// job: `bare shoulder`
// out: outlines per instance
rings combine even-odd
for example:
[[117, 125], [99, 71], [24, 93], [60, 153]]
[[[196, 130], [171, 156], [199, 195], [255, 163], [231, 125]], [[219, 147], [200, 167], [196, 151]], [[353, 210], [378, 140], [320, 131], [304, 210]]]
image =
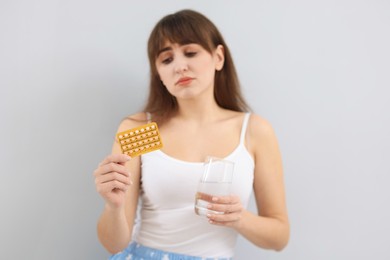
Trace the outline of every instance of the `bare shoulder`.
[[251, 138], [266, 138], [274, 135], [274, 130], [270, 122], [266, 119], [259, 115], [255, 114], [251, 114], [251, 116], [248, 125], [248, 134], [249, 134]]
[[264, 152], [264, 150], [274, 149], [278, 147], [277, 140], [274, 129], [270, 122], [266, 119], [259, 115], [255, 114], [252, 114], [248, 123], [247, 138], [248, 149], [256, 156], [256, 154]]
[[141, 112], [139, 113], [138, 113], [128, 116], [121, 121], [118, 128], [118, 132], [126, 131], [126, 130], [139, 126], [147, 123], [147, 119], [146, 114], [147, 113]]

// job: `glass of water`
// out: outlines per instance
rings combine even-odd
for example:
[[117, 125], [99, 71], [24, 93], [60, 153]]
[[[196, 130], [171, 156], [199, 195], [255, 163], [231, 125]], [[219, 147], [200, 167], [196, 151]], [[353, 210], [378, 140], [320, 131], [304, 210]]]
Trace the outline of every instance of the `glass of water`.
[[206, 161], [204, 164], [204, 169], [203, 174], [199, 182], [195, 200], [195, 213], [199, 215], [204, 216], [210, 213], [213, 214], [223, 214], [225, 213], [207, 209], [207, 205], [210, 204], [211, 200], [213, 196], [225, 196], [230, 195], [230, 190], [233, 178], [234, 166], [234, 162], [214, 157], [207, 157]]

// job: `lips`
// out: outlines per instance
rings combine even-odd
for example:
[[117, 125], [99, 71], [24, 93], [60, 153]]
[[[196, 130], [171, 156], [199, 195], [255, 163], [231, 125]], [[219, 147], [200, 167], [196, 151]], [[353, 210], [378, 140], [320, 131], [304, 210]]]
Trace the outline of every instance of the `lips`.
[[190, 84], [193, 80], [193, 78], [189, 77], [183, 77], [179, 79], [176, 83], [176, 85], [186, 85]]

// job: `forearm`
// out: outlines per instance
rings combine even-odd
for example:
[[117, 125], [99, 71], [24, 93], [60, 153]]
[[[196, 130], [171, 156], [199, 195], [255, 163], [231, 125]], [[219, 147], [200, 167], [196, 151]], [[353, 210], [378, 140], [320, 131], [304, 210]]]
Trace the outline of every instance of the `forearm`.
[[124, 208], [118, 209], [111, 209], [106, 206], [98, 222], [97, 229], [99, 239], [103, 246], [111, 253], [116, 253], [122, 251], [127, 246], [131, 239], [131, 235], [132, 231], [129, 227]]
[[289, 226], [288, 221], [276, 218], [265, 217], [256, 215], [246, 210], [244, 210], [241, 216], [240, 224], [235, 228], [239, 233], [254, 244], [262, 248], [271, 249], [279, 251], [283, 249], [287, 245], [289, 238]]

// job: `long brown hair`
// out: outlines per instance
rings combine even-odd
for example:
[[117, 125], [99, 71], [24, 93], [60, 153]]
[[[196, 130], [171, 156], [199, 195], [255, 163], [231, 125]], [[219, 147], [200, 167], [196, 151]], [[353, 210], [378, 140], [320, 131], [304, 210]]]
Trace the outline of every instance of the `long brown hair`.
[[220, 107], [236, 111], [248, 111], [249, 107], [245, 101], [242, 95], [239, 82], [234, 64], [229, 50], [222, 36], [214, 24], [205, 16], [193, 10], [183, 10], [164, 17], [158, 22], [152, 31], [148, 41], [148, 54], [150, 66], [150, 86], [149, 96], [144, 110], [153, 114], [156, 120], [158, 118], [161, 120], [177, 111], [178, 105], [175, 97], [171, 95], [161, 81], [156, 68], [155, 62], [157, 58], [159, 50], [163, 48], [166, 41], [173, 43], [183, 44], [196, 43], [200, 45], [211, 54], [220, 44], [224, 47], [224, 56], [225, 60], [222, 70], [216, 72], [214, 86], [214, 96], [217, 103]]

